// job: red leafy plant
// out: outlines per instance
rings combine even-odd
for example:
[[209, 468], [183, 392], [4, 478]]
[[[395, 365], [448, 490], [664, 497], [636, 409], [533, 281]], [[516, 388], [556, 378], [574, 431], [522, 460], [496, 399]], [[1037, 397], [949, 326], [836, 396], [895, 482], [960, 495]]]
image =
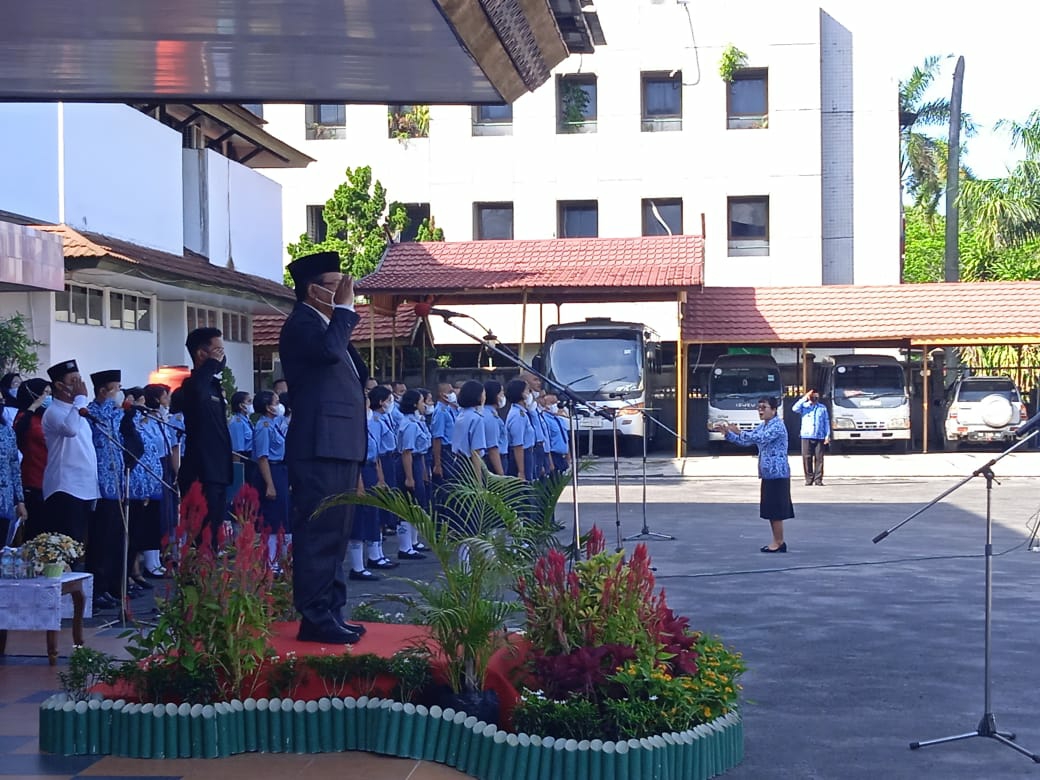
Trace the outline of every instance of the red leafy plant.
[[141, 678], [128, 681], [149, 698], [182, 694], [177, 691], [160, 692], [152, 681], [163, 680], [163, 686], [197, 691], [200, 698], [217, 694], [227, 697], [247, 697], [265, 659], [274, 654], [268, 641], [278, 605], [272, 595], [273, 573], [268, 557], [268, 534], [260, 529], [259, 496], [255, 488], [245, 484], [233, 500], [234, 521], [222, 524], [215, 532], [205, 521], [207, 506], [199, 484], [195, 483], [181, 501], [180, 520], [172, 539], [167, 541], [167, 555], [175, 562], [172, 588], [166, 598], [157, 598], [159, 617], [153, 630], [133, 632], [128, 648], [141, 671]]

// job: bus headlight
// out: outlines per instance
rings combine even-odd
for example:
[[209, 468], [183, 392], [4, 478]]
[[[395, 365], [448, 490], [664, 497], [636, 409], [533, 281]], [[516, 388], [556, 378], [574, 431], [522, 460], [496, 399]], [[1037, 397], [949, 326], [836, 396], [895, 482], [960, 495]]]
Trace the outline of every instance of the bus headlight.
[[910, 425], [908, 417], [893, 417], [888, 424], [889, 428], [896, 429], [908, 429]]
[[836, 430], [853, 430], [856, 428], [854, 419], [847, 417], [836, 417], [833, 422], [833, 428]]

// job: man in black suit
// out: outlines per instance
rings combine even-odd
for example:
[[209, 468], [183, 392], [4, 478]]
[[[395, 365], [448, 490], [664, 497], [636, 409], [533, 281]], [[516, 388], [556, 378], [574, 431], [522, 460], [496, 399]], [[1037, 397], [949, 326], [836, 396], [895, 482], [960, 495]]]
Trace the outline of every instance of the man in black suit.
[[338, 253], [324, 252], [302, 257], [289, 264], [288, 270], [294, 281], [297, 303], [282, 328], [279, 349], [284, 373], [293, 402], [293, 417], [286, 436], [286, 457], [293, 500], [293, 580], [295, 605], [302, 617], [298, 640], [351, 645], [358, 640], [365, 629], [344, 622], [341, 611], [346, 602], [346, 580], [343, 566], [352, 524], [352, 506], [339, 506], [312, 517], [319, 504], [329, 496], [353, 490], [358, 483], [360, 464], [365, 460], [367, 447], [366, 414], [363, 387], [368, 373], [360, 354], [350, 344], [350, 336], [360, 317], [354, 310], [353, 279], [341, 273]]
[[215, 545], [219, 530], [226, 516], [227, 490], [232, 481], [232, 465], [231, 444], [227, 416], [227, 406], [220, 379], [226, 360], [221, 330], [214, 328], [198, 328], [187, 335], [186, 346], [195, 367], [181, 385], [180, 392], [184, 422], [186, 447], [177, 479], [183, 496], [195, 481], [200, 482], [208, 508], [205, 522], [212, 534]]

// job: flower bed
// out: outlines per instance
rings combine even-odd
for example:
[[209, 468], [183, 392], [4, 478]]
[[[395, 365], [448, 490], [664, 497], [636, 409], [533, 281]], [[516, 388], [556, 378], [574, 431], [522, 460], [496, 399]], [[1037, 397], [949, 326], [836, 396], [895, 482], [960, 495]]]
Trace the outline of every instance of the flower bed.
[[42, 703], [40, 711], [40, 750], [68, 755], [112, 755], [134, 758], [218, 758], [246, 752], [292, 753], [303, 754], [356, 750], [441, 763], [478, 778], [490, 780], [548, 780], [552, 778], [688, 778], [692, 780], [714, 777], [737, 765], [743, 758], [743, 726], [736, 711], [690, 730], [617, 741], [560, 739], [508, 732], [462, 712], [377, 698], [325, 698], [307, 701], [280, 698], [235, 700], [210, 704], [141, 704], [109, 699], [76, 700], [58, 693]]

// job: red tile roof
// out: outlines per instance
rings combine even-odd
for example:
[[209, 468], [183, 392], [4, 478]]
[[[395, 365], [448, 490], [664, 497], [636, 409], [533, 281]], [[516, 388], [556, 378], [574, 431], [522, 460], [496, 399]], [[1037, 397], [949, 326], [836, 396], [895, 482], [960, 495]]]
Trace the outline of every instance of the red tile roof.
[[1040, 282], [986, 282], [982, 283], [944, 283], [879, 286], [838, 286], [743, 288], [705, 287], [689, 290], [681, 334], [686, 342], [749, 344], [754, 343], [816, 343], [887, 341], [908, 341], [921, 345], [1040, 342]]
[[245, 292], [283, 307], [287, 301], [295, 300], [293, 292], [283, 284], [257, 276], [210, 263], [206, 257], [186, 249], [182, 256], [142, 246], [126, 241], [86, 231], [78, 231], [66, 225], [33, 225], [36, 230], [62, 235], [65, 260], [110, 260], [123, 265], [142, 266], [170, 278], [171, 283], [215, 289], [220, 292]]
[[474, 300], [480, 298], [513, 296], [519, 302], [521, 293], [527, 290], [530, 300], [560, 301], [583, 300], [617, 300], [622, 293], [635, 300], [672, 299], [679, 289], [702, 284], [704, 247], [701, 236], [664, 236], [658, 237], [443, 242], [391, 244], [377, 270], [358, 282], [364, 292], [388, 293], [414, 299], [430, 294], [440, 302]]
[[[395, 340], [399, 347], [411, 342], [419, 322], [412, 304], [399, 306], [396, 319], [377, 312], [374, 321], [374, 338], [377, 344], [388, 345]], [[253, 317], [253, 345], [259, 347], [268, 346], [277, 347], [282, 326], [285, 320], [285, 315], [258, 315]], [[361, 318], [352, 335], [351, 341], [355, 343], [368, 343], [373, 336], [370, 330], [369, 309], [368, 304], [357, 304], [356, 309]]]

